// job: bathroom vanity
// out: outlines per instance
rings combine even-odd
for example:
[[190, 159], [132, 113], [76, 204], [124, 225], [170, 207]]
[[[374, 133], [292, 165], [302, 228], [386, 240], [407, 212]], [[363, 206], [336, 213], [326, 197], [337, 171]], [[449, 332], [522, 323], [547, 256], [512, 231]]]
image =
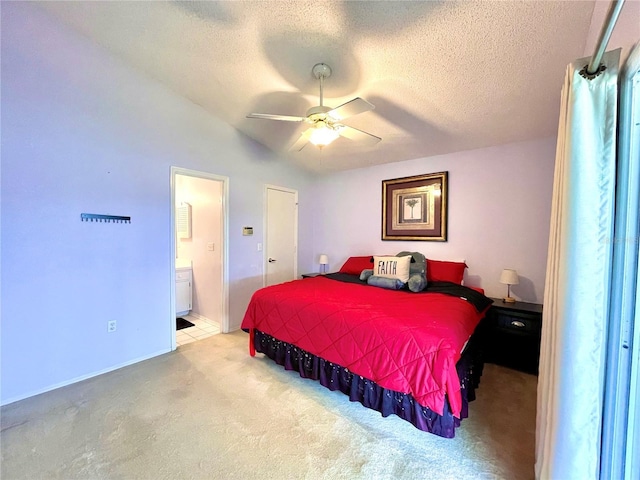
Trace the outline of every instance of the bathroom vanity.
[[175, 289], [176, 295], [176, 316], [187, 315], [192, 308], [192, 268], [191, 261], [176, 259], [176, 272], [175, 276], [176, 280], [176, 285]]

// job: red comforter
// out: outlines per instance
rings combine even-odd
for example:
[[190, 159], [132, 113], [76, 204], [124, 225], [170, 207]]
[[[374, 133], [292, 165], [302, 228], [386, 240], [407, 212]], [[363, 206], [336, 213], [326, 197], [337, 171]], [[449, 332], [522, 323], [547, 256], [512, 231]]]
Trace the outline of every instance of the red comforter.
[[442, 415], [446, 394], [452, 414], [459, 418], [461, 406], [460, 384], [455, 366], [460, 357], [462, 349], [482, 317], [471, 304], [459, 298], [439, 293], [414, 293], [341, 282], [319, 276], [285, 283], [260, 289], [253, 295], [242, 323], [242, 328], [248, 329], [255, 328], [277, 339], [297, 346], [317, 356], [345, 367], [354, 373], [372, 380], [384, 388], [411, 394], [418, 403]]

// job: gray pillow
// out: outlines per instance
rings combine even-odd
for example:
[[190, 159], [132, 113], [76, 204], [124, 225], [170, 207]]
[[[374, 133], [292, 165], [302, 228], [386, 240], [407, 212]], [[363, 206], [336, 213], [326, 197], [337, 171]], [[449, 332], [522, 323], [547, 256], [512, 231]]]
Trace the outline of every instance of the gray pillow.
[[401, 280], [393, 278], [383, 277], [372, 275], [368, 277], [367, 282], [370, 285], [388, 289], [397, 290], [402, 289], [405, 284]]

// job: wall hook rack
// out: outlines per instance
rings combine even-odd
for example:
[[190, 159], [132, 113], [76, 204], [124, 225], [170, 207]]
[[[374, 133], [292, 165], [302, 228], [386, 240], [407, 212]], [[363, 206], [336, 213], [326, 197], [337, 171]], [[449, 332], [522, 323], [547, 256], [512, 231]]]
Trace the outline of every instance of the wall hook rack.
[[105, 215], [99, 214], [81, 213], [81, 221], [93, 222], [118, 223], [131, 223], [131, 217], [127, 216], [123, 216]]

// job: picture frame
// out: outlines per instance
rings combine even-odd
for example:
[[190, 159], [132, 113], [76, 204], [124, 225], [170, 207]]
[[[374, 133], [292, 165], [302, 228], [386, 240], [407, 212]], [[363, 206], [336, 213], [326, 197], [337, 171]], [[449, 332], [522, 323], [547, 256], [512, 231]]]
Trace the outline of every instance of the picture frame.
[[382, 180], [382, 240], [447, 241], [447, 207], [448, 185], [448, 172], [434, 173], [387, 180]]

